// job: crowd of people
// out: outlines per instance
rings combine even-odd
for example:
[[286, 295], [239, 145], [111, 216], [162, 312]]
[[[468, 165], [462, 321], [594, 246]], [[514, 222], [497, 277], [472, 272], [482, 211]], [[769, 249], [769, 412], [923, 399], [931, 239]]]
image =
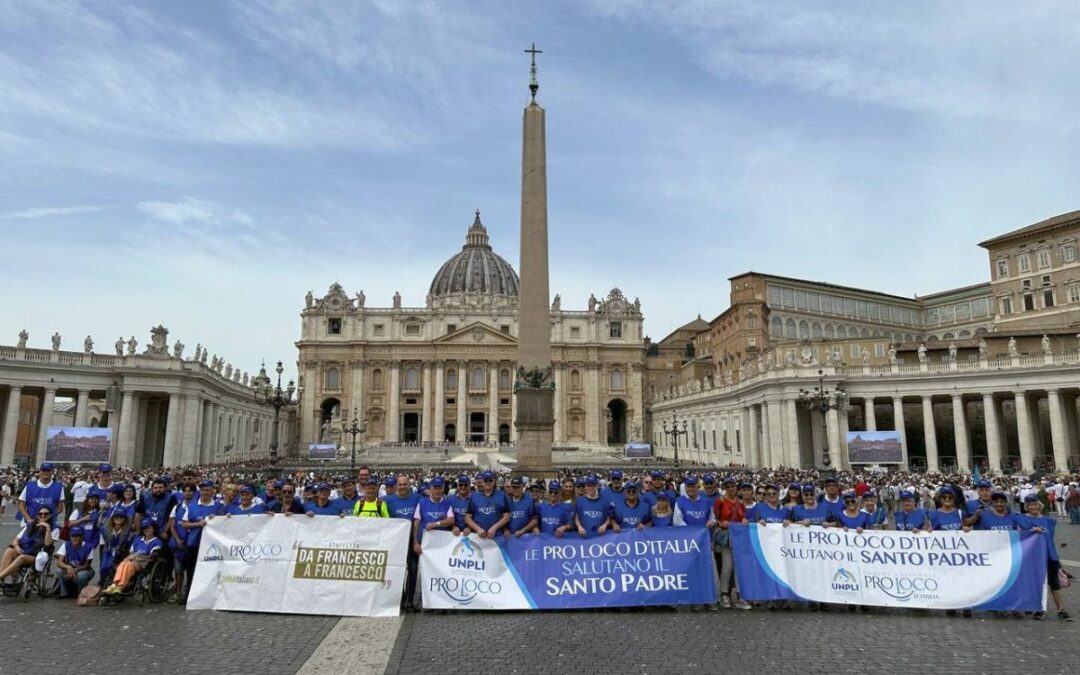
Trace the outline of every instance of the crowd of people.
[[994, 477], [910, 473], [832, 472], [824, 476], [813, 470], [729, 468], [701, 474], [662, 469], [623, 471], [566, 470], [552, 480], [531, 480], [526, 476], [477, 471], [448, 476], [415, 471], [379, 477], [367, 466], [346, 474], [297, 470], [282, 478], [269, 467], [206, 466], [151, 470], [116, 469], [104, 463], [93, 471], [42, 463], [34, 473], [14, 469], [0, 475], [0, 521], [10, 514], [22, 525], [0, 560], [0, 582], [11, 585], [22, 568], [42, 570], [51, 556], [61, 598], [76, 597], [99, 575], [98, 590], [104, 596], [124, 594], [155, 557], [170, 561], [173, 572], [171, 601], [184, 602], [196, 566], [202, 530], [213, 518], [243, 516], [403, 518], [413, 522], [402, 608], [417, 608], [416, 579], [424, 532], [440, 529], [486, 538], [527, 536], [534, 533], [596, 537], [630, 528], [700, 526], [711, 531], [720, 597], [705, 609], [753, 607], [739, 595], [728, 531], [732, 523], [750, 523], [914, 531], [1026, 530], [1042, 535], [1048, 554], [1047, 582], [1060, 620], [1071, 620], [1060, 591], [1069, 578], [1061, 566], [1054, 535], [1059, 521], [1080, 525], [1080, 488], [1075, 478]]

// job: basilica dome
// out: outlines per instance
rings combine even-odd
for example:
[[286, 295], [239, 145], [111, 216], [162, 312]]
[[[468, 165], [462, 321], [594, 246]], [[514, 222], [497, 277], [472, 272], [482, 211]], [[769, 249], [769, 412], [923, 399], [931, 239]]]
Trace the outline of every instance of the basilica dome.
[[429, 301], [447, 296], [481, 295], [518, 297], [519, 276], [506, 260], [492, 251], [486, 229], [481, 222], [478, 210], [475, 219], [468, 230], [465, 244], [461, 251], [444, 263], [435, 276], [429, 290]]

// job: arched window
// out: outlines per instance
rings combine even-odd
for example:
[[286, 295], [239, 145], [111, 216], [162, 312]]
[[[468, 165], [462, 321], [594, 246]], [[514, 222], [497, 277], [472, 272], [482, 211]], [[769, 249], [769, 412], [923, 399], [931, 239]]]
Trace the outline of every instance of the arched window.
[[499, 388], [502, 390], [509, 390], [511, 386], [510, 371], [506, 369], [500, 370], [499, 379]]
[[778, 316], [774, 316], [770, 321], [770, 335], [774, 337], [783, 337], [783, 320]]
[[812, 323], [811, 329], [812, 337], [817, 338], [823, 338], [823, 332], [822, 325], [816, 321]]
[[622, 370], [616, 369], [610, 373], [610, 387], [612, 391], [622, 391], [624, 387], [624, 380]]
[[372, 373], [372, 385], [373, 389], [380, 390], [383, 386], [383, 374], [381, 369], [375, 369]]
[[797, 328], [794, 319], [788, 318], [785, 324], [785, 337], [790, 338], [797, 338]]
[[570, 378], [570, 383], [571, 389], [576, 390], [581, 389], [581, 376], [579, 370], [575, 369], [571, 371]]
[[483, 389], [485, 385], [484, 379], [486, 374], [482, 368], [477, 367], [472, 370], [471, 379], [471, 387], [477, 389]]
[[836, 335], [835, 327], [830, 323], [826, 323], [824, 329], [824, 337], [828, 339], [835, 339]]
[[340, 385], [340, 373], [339, 369], [335, 367], [330, 367], [325, 374], [325, 387], [328, 389], [338, 389]]
[[799, 337], [802, 339], [808, 339], [810, 336], [810, 329], [809, 324], [806, 320], [802, 320], [799, 324]]
[[405, 386], [408, 388], [419, 388], [419, 369], [413, 366], [411, 366], [406, 369]]
[[839, 339], [847, 339], [848, 335], [846, 326], [841, 324], [837, 328], [837, 332], [836, 337]]
[[455, 369], [451, 369], [446, 372], [445, 385], [447, 389], [452, 390], [457, 387], [457, 374]]

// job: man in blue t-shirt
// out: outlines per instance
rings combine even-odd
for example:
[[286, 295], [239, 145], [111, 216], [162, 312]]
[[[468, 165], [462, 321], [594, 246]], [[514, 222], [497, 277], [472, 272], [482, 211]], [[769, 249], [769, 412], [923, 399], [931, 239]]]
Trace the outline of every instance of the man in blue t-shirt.
[[976, 530], [1013, 530], [1017, 529], [1016, 515], [1009, 510], [1007, 493], [999, 491], [994, 491], [991, 496], [991, 509], [980, 511], [978, 520], [975, 526]]
[[470, 479], [468, 475], [462, 474], [457, 477], [456, 483], [457, 489], [451, 494], [445, 497], [450, 503], [454, 510], [455, 518], [455, 527], [460, 531], [469, 531], [465, 521], [465, 517], [468, 511], [470, 501], [473, 492]]
[[802, 503], [792, 508], [792, 522], [806, 526], [815, 525], [821, 526], [830, 520], [831, 514], [827, 506], [818, 501], [817, 496], [816, 486], [810, 483], [802, 485]]
[[895, 515], [895, 529], [898, 531], [907, 531], [914, 532], [923, 530], [927, 530], [927, 516], [924, 510], [916, 507], [916, 495], [912, 492], [904, 490], [899, 494], [900, 506]]
[[563, 500], [561, 492], [562, 484], [557, 480], [551, 480], [549, 484], [548, 500], [535, 505], [538, 517], [538, 531], [542, 534], [553, 534], [560, 538], [571, 525], [573, 517], [573, 509], [570, 504]]
[[993, 485], [989, 480], [981, 479], [975, 483], [977, 498], [973, 499], [967, 501], [965, 507], [965, 525], [975, 525], [981, 512], [990, 510], [992, 508], [991, 501], [991, 497], [993, 490]]
[[465, 524], [482, 538], [493, 538], [506, 525], [510, 518], [508, 505], [505, 493], [495, 487], [495, 474], [488, 469], [479, 473], [480, 489], [472, 494], [469, 501], [468, 510], [465, 516]]
[[784, 523], [789, 521], [791, 517], [790, 510], [780, 505], [778, 485], [769, 483], [765, 487], [765, 501], [756, 504], [748, 510], [746, 516], [748, 521], [763, 524]]
[[347, 476], [341, 480], [341, 495], [333, 501], [334, 508], [338, 509], [339, 513], [349, 515], [353, 514], [356, 505], [361, 499], [357, 489], [355, 480], [351, 476]]
[[[413, 520], [417, 506], [421, 498], [420, 494], [412, 490], [410, 480], [407, 475], [403, 474], [395, 479], [393, 494], [388, 494], [384, 501], [388, 508], [391, 517]], [[386, 480], [389, 488], [390, 479]], [[446, 479], [442, 479], [444, 487]]]
[[674, 507], [673, 525], [678, 526], [700, 526], [712, 529], [717, 525], [712, 504], [707, 500], [700, 497], [697, 477], [689, 476], [684, 479], [686, 495], [677, 497]]
[[834, 521], [838, 519], [839, 513], [843, 511], [845, 507], [841, 494], [841, 490], [838, 480], [833, 477], [825, 478], [824, 485], [824, 496], [819, 500], [828, 510]]
[[40, 465], [37, 479], [28, 483], [19, 494], [17, 500], [17, 519], [27, 523], [32, 523], [36, 520], [29, 512], [37, 513], [40, 507], [48, 507], [53, 514], [51, 524], [55, 526], [57, 522], [63, 522], [63, 518], [65, 502], [65, 492], [61, 483], [53, 479], [54, 465], [49, 462], [45, 462]]
[[580, 537], [589, 538], [604, 534], [608, 528], [611, 506], [599, 496], [598, 481], [595, 476], [590, 475], [585, 478], [584, 495], [578, 498], [575, 504], [575, 524]]
[[537, 524], [537, 518], [535, 510], [535, 504], [531, 495], [524, 494], [524, 480], [520, 477], [513, 477], [510, 482], [510, 493], [507, 500], [510, 518], [505, 529], [505, 536], [510, 537], [519, 537], [535, 528]]
[[613, 505], [624, 497], [624, 487], [623, 482], [624, 476], [622, 470], [614, 469], [609, 474], [609, 480], [608, 485], [601, 490], [600, 495], [603, 500], [608, 503]]
[[627, 529], [634, 529], [641, 531], [651, 523], [651, 506], [639, 498], [639, 488], [636, 482], [630, 481], [623, 486], [624, 496], [612, 504], [612, 517], [613, 521], [612, 528], [616, 531]]

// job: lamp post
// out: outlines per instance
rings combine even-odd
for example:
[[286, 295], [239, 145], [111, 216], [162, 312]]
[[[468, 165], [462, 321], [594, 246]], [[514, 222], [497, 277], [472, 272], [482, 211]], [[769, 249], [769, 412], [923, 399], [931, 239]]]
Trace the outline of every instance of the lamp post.
[[356, 439], [357, 435], [366, 432], [366, 420], [360, 422], [357, 417], [357, 410], [354, 406], [353, 411], [353, 417], [350, 426], [343, 425], [342, 429], [344, 433], [348, 433], [352, 436], [351, 455], [351, 461], [350, 465], [352, 474], [356, 474]]
[[290, 380], [283, 391], [281, 384], [281, 379], [283, 371], [282, 361], [278, 360], [275, 370], [277, 374], [276, 384], [272, 385], [265, 369], [265, 363], [263, 363], [257, 376], [253, 387], [255, 402], [259, 405], [274, 407], [274, 422], [271, 430], [270, 449], [270, 460], [271, 472], [276, 474], [278, 470], [278, 450], [279, 440], [278, 435], [280, 414], [281, 408], [295, 404], [293, 397], [295, 390], [294, 382]]
[[799, 402], [805, 408], [811, 411], [819, 411], [822, 417], [822, 427], [826, 432], [826, 437], [822, 455], [822, 464], [826, 469], [830, 468], [832, 461], [829, 454], [827, 414], [832, 410], [842, 411], [847, 409], [847, 393], [842, 384], [836, 384], [831, 392], [825, 389], [823, 370], [818, 369], [818, 384], [812, 391], [803, 388], [799, 389]]
[[663, 429], [664, 433], [672, 438], [674, 450], [674, 462], [675, 466], [679, 466], [678, 442], [679, 436], [688, 434], [686, 420], [681, 421], [683, 422], [680, 430], [677, 416], [673, 414], [671, 427], [669, 429], [667, 421], [663, 421]]

